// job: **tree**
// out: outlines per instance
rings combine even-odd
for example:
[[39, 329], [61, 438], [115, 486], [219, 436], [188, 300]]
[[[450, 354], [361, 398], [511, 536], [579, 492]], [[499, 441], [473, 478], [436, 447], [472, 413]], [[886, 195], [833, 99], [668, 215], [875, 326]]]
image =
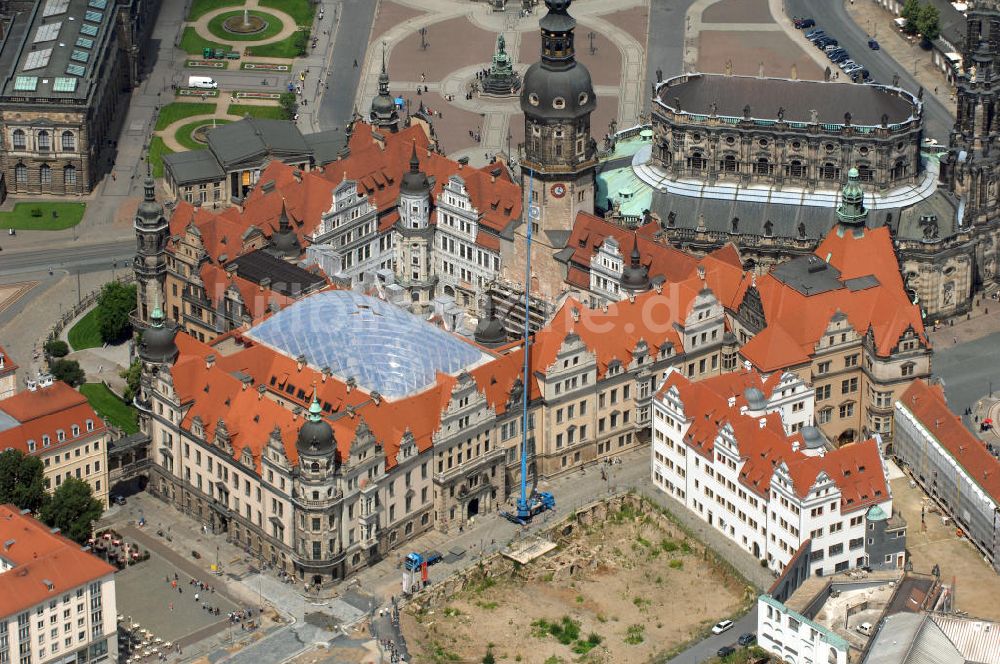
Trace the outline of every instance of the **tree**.
[[930, 3], [927, 3], [922, 6], [916, 19], [917, 29], [926, 41], [930, 42], [936, 40], [940, 35], [940, 14], [938, 9]]
[[102, 516], [103, 508], [102, 503], [93, 497], [90, 485], [83, 481], [69, 476], [55, 491], [51, 499], [41, 510], [41, 520], [51, 527], [58, 527], [65, 536], [81, 544], [85, 543], [92, 533], [92, 524]]
[[68, 344], [64, 341], [57, 339], [53, 339], [46, 342], [44, 346], [44, 350], [49, 356], [57, 358], [65, 357], [69, 352]]
[[494, 654], [493, 656], [492, 648], [488, 648], [486, 655], [481, 660], [482, 664], [495, 664], [496, 660]]
[[97, 312], [97, 318], [98, 326], [102, 339], [106, 343], [116, 343], [127, 339], [131, 333], [131, 326], [129, 320], [129, 315], [136, 307], [137, 298], [135, 285], [126, 285], [116, 281], [105, 284], [98, 299]]
[[0, 453], [0, 503], [12, 503], [20, 509], [27, 509], [36, 513], [46, 503], [48, 496], [46, 492], [43, 465], [40, 459], [29, 455], [15, 449], [11, 449]]
[[284, 92], [279, 97], [279, 104], [282, 110], [283, 115], [286, 120], [292, 119], [297, 110], [296, 96], [294, 93]]
[[904, 30], [907, 34], [914, 34], [920, 31], [917, 26], [919, 17], [921, 13], [921, 8], [919, 0], [906, 0], [901, 13], [901, 17], [905, 19]]
[[293, 44], [298, 53], [298, 57], [306, 56], [308, 52], [308, 33], [304, 30], [300, 30], [295, 33]]
[[135, 360], [128, 368], [124, 369], [120, 372], [120, 376], [126, 380], [126, 387], [124, 391], [123, 398], [125, 401], [131, 403], [135, 397], [139, 392], [142, 367], [140, 360]]
[[55, 379], [63, 381], [73, 387], [77, 387], [85, 382], [86, 377], [84, 371], [76, 360], [59, 359], [54, 362], [50, 363], [50, 371]]

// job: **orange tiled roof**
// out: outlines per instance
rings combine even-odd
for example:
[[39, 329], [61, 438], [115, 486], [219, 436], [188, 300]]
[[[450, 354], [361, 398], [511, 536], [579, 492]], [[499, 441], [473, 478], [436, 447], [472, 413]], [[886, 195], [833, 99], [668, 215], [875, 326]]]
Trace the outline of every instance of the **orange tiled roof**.
[[899, 403], [909, 411], [985, 492], [989, 494], [995, 502], [1000, 503], [1000, 462], [988, 452], [983, 442], [975, 437], [949, 408], [941, 384], [930, 385], [922, 380], [914, 380], [900, 398]]
[[14, 505], [0, 505], [0, 541], [4, 542], [0, 555], [14, 566], [0, 575], [0, 616], [12, 616], [81, 586], [113, 574], [116, 569], [97, 557], [84, 551], [79, 545], [60, 535], [52, 533], [48, 527], [32, 518], [22, 514]]
[[[889, 494], [876, 440], [872, 439], [844, 446], [819, 456], [807, 455], [793, 447], [794, 442], [801, 442], [801, 435], [786, 436], [779, 413], [773, 412], [764, 417], [763, 427], [759, 419], [739, 412], [744, 403], [743, 390], [747, 387], [757, 387], [767, 394], [772, 392], [780, 378], [764, 378], [755, 372], [742, 372], [717, 376], [693, 382], [676, 371], [671, 371], [659, 391], [658, 398], [671, 388], [678, 389], [690, 426], [684, 438], [686, 444], [707, 459], [713, 459], [715, 439], [723, 425], [732, 427], [744, 464], [741, 469], [740, 482], [759, 495], [766, 496], [776, 468], [783, 464], [791, 477], [796, 494], [805, 498], [823, 472], [841, 489], [841, 510], [846, 512], [870, 506], [888, 499]], [[728, 397], [735, 397], [735, 405], [729, 406]]]
[[[38, 454], [55, 450], [83, 439], [103, 435], [107, 430], [105, 423], [96, 413], [82, 394], [60, 381], [56, 381], [50, 386], [31, 391], [25, 391], [0, 402], [0, 410], [20, 424], [0, 431], [0, 449], [12, 448], [27, 453]], [[29, 450], [28, 441], [36, 443], [34, 451]], [[73, 425], [78, 426], [78, 434], [73, 434]], [[92, 430], [87, 430], [87, 421], [92, 423]], [[63, 441], [58, 440], [60, 431], [63, 435]], [[44, 439], [47, 435], [49, 442], [47, 446]]]

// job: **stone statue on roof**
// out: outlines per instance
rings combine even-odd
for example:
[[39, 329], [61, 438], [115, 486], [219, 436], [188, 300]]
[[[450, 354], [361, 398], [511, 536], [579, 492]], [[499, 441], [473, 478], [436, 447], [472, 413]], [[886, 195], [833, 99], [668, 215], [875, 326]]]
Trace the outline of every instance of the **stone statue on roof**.
[[800, 221], [797, 228], [799, 238], [806, 238], [806, 227], [804, 223]]
[[777, 118], [779, 122], [783, 121], [785, 112], [785, 110], [783, 106], [779, 106], [779, 108], [777, 112]]
[[506, 54], [506, 44], [504, 35], [502, 33], [498, 36], [496, 48], [498, 54]]
[[818, 111], [815, 109], [811, 109], [810, 112], [810, 122], [814, 124], [818, 123]]
[[725, 66], [725, 76], [732, 76], [734, 69], [732, 59], [727, 59]]
[[751, 107], [748, 103], [744, 107], [743, 112], [744, 118], [749, 120], [751, 116]]

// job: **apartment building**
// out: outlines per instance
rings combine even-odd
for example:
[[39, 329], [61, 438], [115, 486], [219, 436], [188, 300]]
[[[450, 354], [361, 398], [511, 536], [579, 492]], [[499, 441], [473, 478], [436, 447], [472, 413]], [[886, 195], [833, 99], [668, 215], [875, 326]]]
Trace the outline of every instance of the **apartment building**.
[[17, 385], [16, 374], [18, 366], [7, 354], [3, 347], [0, 345], [0, 400], [6, 399], [14, 395], [17, 391]]
[[44, 467], [46, 488], [53, 492], [66, 478], [74, 477], [90, 484], [94, 497], [107, 507], [109, 494], [107, 454], [110, 433], [106, 425], [89, 404], [84, 396], [61, 381], [53, 381], [51, 377], [43, 377], [40, 381], [31, 383], [28, 389], [12, 397], [0, 401], [0, 449], [12, 448], [40, 458]]
[[893, 452], [920, 485], [951, 517], [994, 568], [1000, 571], [1000, 543], [995, 535], [1000, 525], [1000, 464], [983, 441], [974, 436], [949, 408], [941, 385], [917, 380], [912, 382], [895, 405], [896, 435], [893, 441]]
[[[809, 564], [811, 574], [824, 575], [864, 566], [883, 566], [883, 559], [869, 560], [869, 550], [883, 554], [885, 542], [876, 540], [870, 522], [892, 516], [892, 500], [878, 443], [874, 438], [834, 449], [805, 416], [789, 426], [783, 421], [782, 412], [811, 413], [812, 387], [790, 372], [765, 378], [753, 371], [743, 371], [695, 382], [671, 370], [654, 399], [652, 470], [654, 484], [776, 572], [782, 572], [806, 539], [812, 543]], [[893, 545], [890, 565], [902, 567], [906, 530], [889, 532]]]
[[0, 553], [0, 662], [40, 663], [73, 661], [84, 663], [117, 662], [117, 614], [114, 576], [115, 568], [11, 505], [0, 505], [0, 539], [3, 543]]

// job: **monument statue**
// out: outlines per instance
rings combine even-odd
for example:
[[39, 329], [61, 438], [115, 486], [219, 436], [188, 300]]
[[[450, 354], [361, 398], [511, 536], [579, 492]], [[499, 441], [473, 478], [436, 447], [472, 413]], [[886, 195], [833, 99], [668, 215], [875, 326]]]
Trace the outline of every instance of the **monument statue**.
[[484, 95], [508, 97], [517, 94], [521, 86], [520, 76], [513, 68], [513, 64], [510, 55], [506, 50], [506, 41], [504, 35], [500, 34], [497, 39], [495, 52], [492, 58], [491, 66], [482, 81], [482, 91]]

